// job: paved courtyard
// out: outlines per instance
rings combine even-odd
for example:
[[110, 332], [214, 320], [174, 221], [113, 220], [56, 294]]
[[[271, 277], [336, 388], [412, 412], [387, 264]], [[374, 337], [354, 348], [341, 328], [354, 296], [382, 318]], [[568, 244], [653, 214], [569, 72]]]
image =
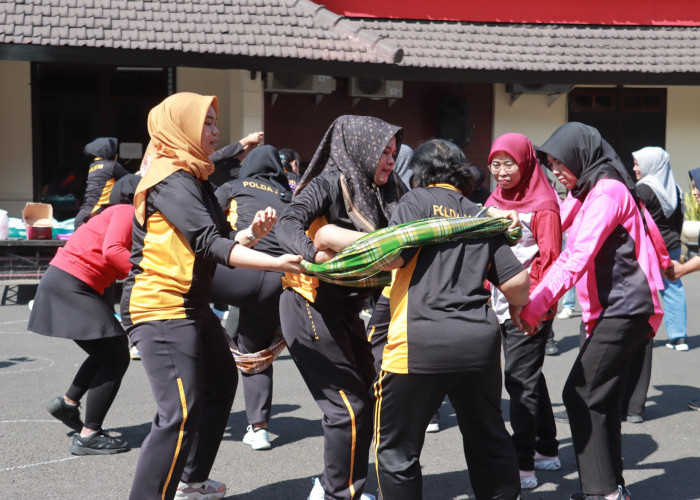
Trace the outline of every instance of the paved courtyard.
[[[105, 422], [105, 429], [130, 441], [133, 449], [127, 453], [111, 456], [72, 456], [68, 450], [70, 437], [66, 427], [49, 416], [43, 404], [66, 389], [84, 355], [71, 341], [47, 338], [26, 331], [28, 308], [22, 304], [0, 306], [0, 499], [127, 499], [140, 446], [148, 431], [155, 408], [151, 398], [149, 387], [140, 362], [132, 361], [112, 409]], [[687, 400], [700, 397], [700, 274], [685, 277], [689, 308], [690, 352], [674, 352], [664, 346], [665, 334], [662, 328], [655, 342], [653, 374], [644, 424], [622, 423], [626, 480], [635, 500], [652, 499], [687, 500], [700, 498], [700, 413], [687, 410]], [[272, 451], [254, 451], [241, 442], [246, 424], [240, 385], [212, 477], [228, 484], [229, 497], [244, 500], [305, 499], [311, 487], [311, 478], [321, 473], [323, 445], [319, 411], [305, 387], [289, 355], [285, 352], [275, 364], [275, 391], [271, 424]], [[440, 433], [427, 435], [422, 459], [425, 499], [473, 499], [454, 414], [447, 401], [443, 406]], [[537, 473], [541, 486], [524, 493], [524, 499], [564, 500], [579, 488], [568, 425], [558, 423], [562, 471]], [[577, 336], [580, 314], [570, 320], [555, 320], [555, 329], [562, 355], [546, 358], [545, 369], [555, 411], [562, 409], [561, 390], [578, 347]], [[369, 492], [375, 492], [374, 459], [370, 457]], [[504, 391], [503, 408], [507, 417], [508, 395]]]

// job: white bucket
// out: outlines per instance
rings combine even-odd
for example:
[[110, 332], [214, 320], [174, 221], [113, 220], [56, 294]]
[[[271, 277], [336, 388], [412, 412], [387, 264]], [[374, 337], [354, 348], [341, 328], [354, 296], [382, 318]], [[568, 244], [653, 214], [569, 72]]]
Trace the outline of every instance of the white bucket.
[[9, 225], [8, 212], [0, 209], [0, 240], [6, 240], [8, 237], [9, 229]]

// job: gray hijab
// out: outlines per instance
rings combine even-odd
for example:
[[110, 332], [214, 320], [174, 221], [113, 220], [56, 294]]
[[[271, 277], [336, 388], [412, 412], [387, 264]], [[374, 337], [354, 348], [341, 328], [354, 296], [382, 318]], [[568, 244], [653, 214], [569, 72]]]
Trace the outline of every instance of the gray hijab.
[[675, 211], [678, 205], [679, 189], [677, 185], [670, 165], [668, 153], [663, 149], [659, 147], [646, 147], [632, 153], [633, 158], [637, 161], [641, 173], [643, 177], [637, 183], [637, 185], [645, 184], [653, 190], [659, 201], [665, 217], [669, 218]]

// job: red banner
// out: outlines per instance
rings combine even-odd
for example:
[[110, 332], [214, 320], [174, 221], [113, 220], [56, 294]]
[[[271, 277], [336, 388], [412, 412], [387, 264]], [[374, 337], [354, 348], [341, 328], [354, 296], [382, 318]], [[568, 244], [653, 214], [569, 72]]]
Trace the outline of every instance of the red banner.
[[664, 25], [695, 26], [700, 25], [700, 2], [693, 0], [631, 0], [627, 1], [603, 0], [588, 0], [584, 2], [568, 2], [548, 0], [504, 0], [490, 1], [446, 0], [404, 0], [400, 2], [383, 0], [321, 0], [322, 4], [335, 13], [351, 17], [410, 19], [481, 22], [516, 23], [594, 24], [615, 25]]

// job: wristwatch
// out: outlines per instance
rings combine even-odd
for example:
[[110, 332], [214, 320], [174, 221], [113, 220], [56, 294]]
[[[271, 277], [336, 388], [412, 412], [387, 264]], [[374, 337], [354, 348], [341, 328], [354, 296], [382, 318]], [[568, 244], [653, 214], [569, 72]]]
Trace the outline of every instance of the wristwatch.
[[246, 238], [251, 242], [254, 242], [260, 240], [260, 238], [256, 238], [253, 234], [252, 229], [249, 227], [245, 234]]

